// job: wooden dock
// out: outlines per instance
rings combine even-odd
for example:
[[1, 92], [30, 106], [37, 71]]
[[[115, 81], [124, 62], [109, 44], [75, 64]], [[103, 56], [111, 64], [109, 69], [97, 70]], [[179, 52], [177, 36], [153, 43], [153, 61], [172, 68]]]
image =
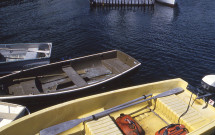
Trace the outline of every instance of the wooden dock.
[[153, 6], [155, 2], [155, 0], [88, 0], [90, 1], [90, 5], [93, 6], [151, 6], [149, 5]]

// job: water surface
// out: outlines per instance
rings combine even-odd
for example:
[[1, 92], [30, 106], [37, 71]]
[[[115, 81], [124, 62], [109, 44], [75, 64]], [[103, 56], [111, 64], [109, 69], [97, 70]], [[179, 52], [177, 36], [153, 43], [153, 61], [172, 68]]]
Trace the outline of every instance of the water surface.
[[112, 89], [162, 80], [176, 78], [181, 78], [196, 86], [199, 85], [201, 78], [205, 75], [215, 73], [215, 57], [214, 53], [215, 47], [215, 0], [178, 0], [178, 6], [174, 8], [168, 7], [158, 4], [153, 7], [122, 7], [90, 8], [88, 0], [3, 0], [0, 3], [0, 43], [18, 43], [49, 42], [53, 42], [52, 61], [56, 61], [63, 57], [69, 57], [73, 58], [86, 55], [114, 49], [120, 50], [134, 57], [142, 63], [138, 72], [110, 86]]

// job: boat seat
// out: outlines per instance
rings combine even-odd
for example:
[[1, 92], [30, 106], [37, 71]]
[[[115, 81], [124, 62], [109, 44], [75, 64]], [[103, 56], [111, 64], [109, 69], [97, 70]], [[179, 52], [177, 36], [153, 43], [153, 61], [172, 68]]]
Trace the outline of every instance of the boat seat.
[[0, 112], [0, 118], [3, 119], [7, 119], [14, 120], [17, 116], [17, 114], [9, 113], [4, 113]]
[[103, 117], [97, 120], [91, 121], [85, 123], [85, 134], [88, 135], [123, 135], [119, 128], [117, 126], [110, 117], [111, 116], [107, 116]]
[[25, 111], [24, 110], [25, 108], [20, 106], [20, 105], [13, 104], [5, 102], [0, 102], [0, 128], [5, 125], [8, 124], [14, 120], [22, 116], [22, 114], [23, 116]]
[[0, 118], [0, 128], [12, 122], [13, 120], [12, 119], [8, 119]]
[[[171, 95], [171, 96], [160, 98], [158, 98], [156, 103], [156, 107], [155, 111], [157, 109], [159, 113], [166, 118], [172, 122], [170, 123], [178, 123], [178, 118], [186, 111], [187, 107], [188, 106], [186, 102], [181, 99], [177, 96], [175, 95]], [[185, 115], [180, 118], [180, 123], [184, 125], [190, 131], [192, 131], [198, 128], [199, 128], [199, 124], [199, 123], [203, 123], [201, 125], [207, 124], [209, 120], [197, 111], [192, 107], [190, 106], [189, 110], [188, 111]]]
[[63, 67], [62, 69], [72, 81], [77, 87], [82, 87], [88, 85], [86, 81], [70, 66], [66, 66], [68, 67]]
[[26, 55], [24, 59], [33, 59], [37, 58], [37, 56], [38, 52], [37, 54], [38, 48], [29, 48], [27, 51]]
[[117, 58], [113, 58], [115, 59], [110, 59], [102, 60], [102, 62], [104, 65], [105, 66], [111, 70], [112, 70], [113, 73], [115, 71], [117, 73], [121, 73], [131, 68], [129, 67], [131, 66], [129, 66], [121, 61]]

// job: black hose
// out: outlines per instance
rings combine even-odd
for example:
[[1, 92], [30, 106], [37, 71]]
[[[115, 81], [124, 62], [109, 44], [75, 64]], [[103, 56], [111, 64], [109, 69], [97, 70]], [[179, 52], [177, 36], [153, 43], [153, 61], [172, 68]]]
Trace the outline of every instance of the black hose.
[[[190, 100], [188, 106], [185, 112], [178, 118], [178, 124], [181, 124], [179, 122], [181, 117], [185, 115], [188, 111], [189, 109], [193, 93], [191, 94]], [[194, 102], [192, 104], [193, 105]], [[195, 100], [194, 100], [195, 101]]]

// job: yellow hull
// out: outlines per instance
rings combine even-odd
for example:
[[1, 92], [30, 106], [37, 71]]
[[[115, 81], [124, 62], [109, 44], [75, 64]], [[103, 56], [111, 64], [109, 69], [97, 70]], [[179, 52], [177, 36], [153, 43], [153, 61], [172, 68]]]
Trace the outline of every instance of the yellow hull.
[[[81, 134], [104, 134], [109, 132], [120, 134], [118, 127], [114, 124], [113, 119], [116, 119], [122, 113], [131, 115], [142, 127], [145, 131], [146, 135], [154, 135], [156, 131], [167, 125], [165, 122], [169, 123], [167, 124], [177, 123], [180, 115], [185, 112], [190, 99], [191, 93], [186, 88], [188, 83], [180, 79], [174, 79], [153, 83], [130, 87], [96, 95], [90, 96], [67, 102], [47, 108], [17, 120], [6, 126], [0, 129], [0, 135], [26, 135], [37, 134], [39, 135], [39, 131], [45, 128], [70, 120], [86, 117], [123, 103], [134, 99], [139, 97], [143, 95], [151, 94], [156, 95], [165, 91], [178, 87], [184, 88], [184, 92], [177, 95], [173, 95], [146, 102], [112, 113], [108, 116], [95, 121], [88, 122], [82, 123], [75, 127], [62, 133], [63, 134], [68, 134], [72, 135]], [[215, 110], [212, 106], [208, 105], [208, 107], [204, 109], [201, 109], [205, 106], [205, 102], [202, 100], [196, 100], [193, 105], [189, 110], [180, 120], [180, 124], [183, 124], [189, 131], [189, 135], [207, 134], [211, 134], [215, 128]], [[194, 94], [191, 101], [192, 101], [197, 97]]]

